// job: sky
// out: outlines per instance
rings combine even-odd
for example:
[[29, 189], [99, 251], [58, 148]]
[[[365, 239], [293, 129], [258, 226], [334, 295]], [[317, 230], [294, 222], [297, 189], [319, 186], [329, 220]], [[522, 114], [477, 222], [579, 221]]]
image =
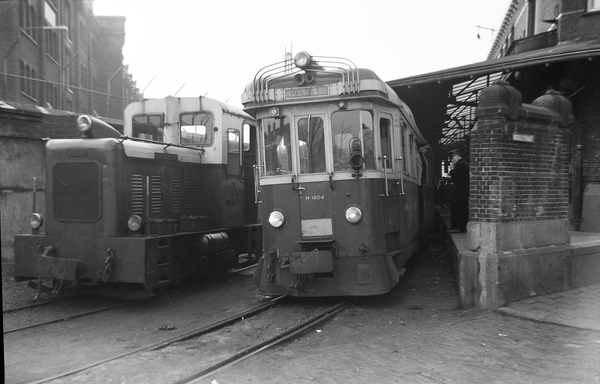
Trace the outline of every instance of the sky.
[[241, 95], [258, 70], [267, 65], [284, 60], [285, 52], [307, 51], [310, 55], [343, 57], [351, 60], [359, 67], [372, 69], [384, 82], [483, 61], [486, 59], [497, 31], [511, 0], [431, 0], [425, 1], [403, 0], [304, 0], [300, 2], [268, 0], [94, 0], [94, 15], [126, 16], [125, 31], [124, 61], [145, 98], [160, 98], [168, 96], [189, 97], [205, 96], [241, 107]]

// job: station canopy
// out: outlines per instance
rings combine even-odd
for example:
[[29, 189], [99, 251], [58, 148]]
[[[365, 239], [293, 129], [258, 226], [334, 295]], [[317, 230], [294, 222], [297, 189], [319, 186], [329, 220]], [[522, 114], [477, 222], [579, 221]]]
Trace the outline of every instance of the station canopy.
[[[565, 64], [577, 61], [598, 61], [600, 57], [600, 43], [594, 42], [564, 43], [548, 48], [511, 55], [463, 66], [400, 79], [387, 82], [403, 101], [407, 103], [414, 115], [418, 126], [443, 160], [448, 151], [458, 148], [468, 150], [470, 133], [475, 123], [475, 110], [478, 104], [479, 92], [484, 88], [498, 81], [507, 81], [523, 94], [523, 102], [530, 103], [535, 98], [542, 95], [550, 85], [555, 89], [561, 88], [560, 82], [565, 70]], [[577, 93], [578, 89], [571, 89], [571, 93]], [[526, 77], [528, 81], [518, 81]]]

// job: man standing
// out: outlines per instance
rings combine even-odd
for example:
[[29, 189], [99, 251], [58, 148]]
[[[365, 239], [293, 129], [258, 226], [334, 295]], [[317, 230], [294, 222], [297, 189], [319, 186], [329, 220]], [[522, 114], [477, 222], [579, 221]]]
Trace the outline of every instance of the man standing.
[[466, 232], [466, 227], [468, 220], [469, 177], [469, 164], [464, 158], [464, 154], [457, 150], [452, 150], [452, 162], [453, 168], [450, 173], [452, 188], [451, 211], [451, 230], [457, 230], [461, 232]]

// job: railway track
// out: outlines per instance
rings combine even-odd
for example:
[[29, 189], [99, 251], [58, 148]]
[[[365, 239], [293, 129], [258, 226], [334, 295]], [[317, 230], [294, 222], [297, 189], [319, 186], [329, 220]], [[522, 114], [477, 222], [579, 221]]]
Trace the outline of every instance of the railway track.
[[345, 309], [356, 300], [350, 299], [341, 302], [301, 322], [294, 327], [263, 341], [249, 347], [233, 355], [195, 373], [176, 382], [176, 384], [188, 384], [195, 383], [217, 372], [265, 350], [272, 347], [292, 339], [318, 324], [327, 321]]
[[[117, 355], [104, 359], [58, 374], [32, 382], [36, 384], [46, 383], [67, 378], [76, 380], [81, 378], [72, 376], [77, 374], [85, 376], [85, 372], [101, 366], [116, 362], [131, 356], [139, 354], [145, 351], [154, 351], [159, 352], [163, 349], [194, 338], [220, 331], [229, 326], [234, 326], [239, 322], [259, 314], [285, 302], [288, 297], [281, 296], [208, 324], [191, 330], [171, 338], [154, 343]], [[335, 304], [304, 320], [298, 321], [296, 325], [241, 350], [206, 367], [199, 368], [176, 383], [194, 383], [212, 374], [276, 345], [294, 338], [314, 326], [331, 318], [351, 304], [354, 300], [347, 300]], [[87, 378], [96, 379], [94, 373], [90, 372]]]
[[173, 344], [179, 342], [211, 332], [231, 324], [237, 321], [251, 316], [270, 308], [286, 297], [280, 296], [260, 305], [254, 307], [237, 313], [231, 316], [224, 318], [205, 326], [197, 328], [180, 335], [155, 343], [112, 357], [94, 362], [78, 368], [33, 382], [32, 384], [40, 384], [67, 377], [80, 372], [138, 353], [148, 350], [157, 350]]
[[64, 298], [58, 298], [54, 299], [50, 299], [45, 301], [40, 302], [36, 302], [15, 307], [4, 309], [3, 310], [3, 314], [19, 311], [46, 305], [56, 303], [65, 300]]
[[[117, 304], [91, 310], [61, 317], [56, 318], [23, 326], [5, 330], [3, 330], [3, 334], [7, 334], [27, 329], [41, 326], [63, 321], [65, 321], [97, 313], [124, 306], [129, 304], [129, 302], [125, 302]], [[57, 301], [62, 301], [61, 299]]]
[[[21, 326], [10, 328], [3, 327], [3, 333], [4, 335], [32, 328], [69, 320], [78, 318], [121, 307], [134, 303], [136, 301], [126, 301], [115, 304], [67, 315], [54, 318]], [[70, 299], [78, 299], [77, 295], [72, 297], [63, 297], [16, 307], [3, 310], [3, 315], [20, 311], [24, 311], [42, 306], [67, 302]], [[204, 283], [230, 275], [244, 272], [254, 267], [254, 265], [231, 270], [224, 276], [218, 276], [195, 283], [185, 285], [185, 288], [190, 288], [200, 284]], [[157, 297], [170, 293], [170, 290], [154, 297]]]

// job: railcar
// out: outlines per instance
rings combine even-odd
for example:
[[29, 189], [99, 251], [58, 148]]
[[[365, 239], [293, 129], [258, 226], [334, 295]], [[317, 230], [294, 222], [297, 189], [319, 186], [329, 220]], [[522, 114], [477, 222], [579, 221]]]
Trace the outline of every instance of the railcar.
[[263, 222], [263, 254], [257, 265], [254, 281], [263, 295], [326, 296], [365, 296], [385, 293], [397, 284], [407, 262], [427, 237], [434, 220], [434, 192], [430, 169], [432, 159], [431, 148], [417, 127], [410, 109], [372, 70], [357, 67], [348, 59], [312, 56], [302, 51], [293, 58], [262, 68], [247, 86], [242, 96], [243, 109], [257, 119], [259, 148], [255, 191]]
[[[125, 111], [124, 135], [94, 133], [110, 131], [101, 121], [87, 116], [80, 117], [78, 121], [85, 137], [77, 139], [49, 140], [46, 146], [45, 218], [37, 211], [31, 217], [32, 233], [15, 237], [15, 276], [17, 280], [38, 279], [36, 286], [40, 291], [55, 292], [63, 288], [77, 288], [83, 291], [132, 298], [150, 295], [193, 274], [216, 273], [247, 264], [260, 255], [262, 236], [254, 196], [253, 166], [256, 149], [255, 121], [242, 110], [208, 98], [168, 98], [132, 103]], [[41, 284], [49, 281], [53, 282], [51, 288]], [[250, 164], [249, 172], [244, 170], [245, 162]]]

